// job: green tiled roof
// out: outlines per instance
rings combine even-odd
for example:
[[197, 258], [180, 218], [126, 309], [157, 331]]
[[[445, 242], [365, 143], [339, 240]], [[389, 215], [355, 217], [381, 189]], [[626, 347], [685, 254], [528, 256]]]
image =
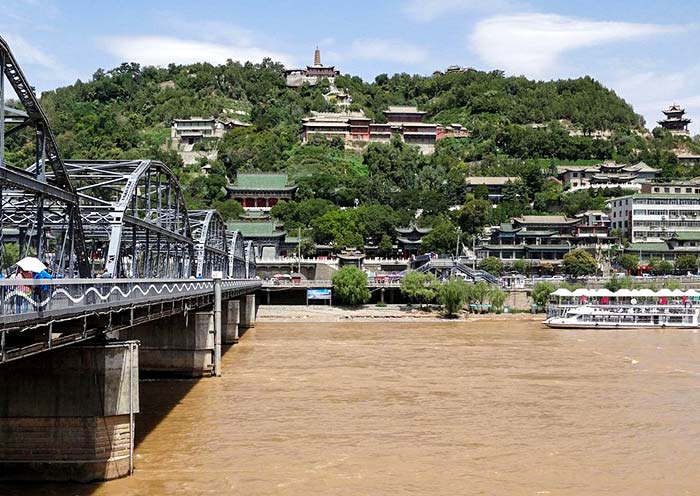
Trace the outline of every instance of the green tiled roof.
[[676, 231], [671, 238], [685, 241], [690, 240], [700, 240], [700, 232], [686, 231]]
[[285, 174], [264, 174], [245, 173], [237, 175], [235, 187], [249, 189], [283, 189], [288, 187], [288, 176]]
[[523, 230], [518, 233], [518, 236], [522, 236], [524, 237], [529, 236], [529, 237], [533, 236], [537, 237], [542, 236], [552, 236], [558, 233], [556, 232], [558, 231], [545, 231], [527, 230]]
[[639, 243], [631, 243], [625, 251], [633, 254], [636, 252], [666, 252], [670, 251], [668, 245], [664, 242], [641, 242]]
[[235, 230], [239, 231], [243, 234], [244, 238], [253, 237], [276, 236], [285, 234], [284, 231], [276, 231], [274, 222], [229, 222], [226, 227], [230, 230]]
[[520, 230], [520, 228], [514, 228], [514, 226], [510, 223], [501, 223], [498, 229], [502, 232], [515, 232]]

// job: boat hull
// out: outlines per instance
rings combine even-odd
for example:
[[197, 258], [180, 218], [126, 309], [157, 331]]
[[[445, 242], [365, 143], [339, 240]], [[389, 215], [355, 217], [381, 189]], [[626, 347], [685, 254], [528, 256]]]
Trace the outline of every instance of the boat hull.
[[651, 329], [674, 328], [697, 329], [698, 325], [677, 323], [671, 324], [660, 324], [652, 325], [648, 323], [598, 323], [576, 322], [546, 321], [542, 322], [550, 328], [586, 329]]

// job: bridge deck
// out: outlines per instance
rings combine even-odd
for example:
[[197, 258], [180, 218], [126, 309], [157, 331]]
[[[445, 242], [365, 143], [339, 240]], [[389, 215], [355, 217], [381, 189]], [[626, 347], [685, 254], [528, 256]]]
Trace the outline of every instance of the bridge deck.
[[[32, 280], [0, 279], [0, 363], [12, 360], [60, 346], [64, 346], [123, 328], [175, 314], [181, 314], [212, 303], [214, 296], [214, 281], [210, 279], [190, 280], [84, 279]], [[261, 286], [260, 280], [229, 279], [222, 281], [222, 294], [225, 299], [233, 298], [253, 291]]]

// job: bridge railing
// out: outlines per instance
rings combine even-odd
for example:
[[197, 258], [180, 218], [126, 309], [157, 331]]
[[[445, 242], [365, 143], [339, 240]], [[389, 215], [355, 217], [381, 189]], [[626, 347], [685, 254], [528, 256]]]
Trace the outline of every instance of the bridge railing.
[[[6, 324], [65, 315], [86, 313], [92, 310], [108, 309], [158, 303], [183, 298], [190, 298], [204, 295], [213, 294], [214, 287], [211, 279], [156, 280], [140, 279], [63, 279], [45, 280], [23, 279], [1, 279], [0, 284], [0, 327]], [[241, 293], [257, 288], [262, 284], [259, 280], [226, 279], [222, 281], [222, 291]]]
[[[303, 280], [297, 281], [286, 279], [276, 279], [266, 279], [262, 281], [262, 286], [266, 288], [313, 288], [317, 287], [322, 288], [331, 288], [333, 285], [331, 280]], [[400, 279], [383, 279], [368, 278], [368, 287], [400, 287], [401, 283]]]

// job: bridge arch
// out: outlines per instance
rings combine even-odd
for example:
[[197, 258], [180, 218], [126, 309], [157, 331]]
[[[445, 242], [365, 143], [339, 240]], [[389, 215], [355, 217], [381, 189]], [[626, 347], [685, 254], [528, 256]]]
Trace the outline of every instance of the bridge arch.
[[246, 278], [246, 259], [244, 242], [242, 234], [238, 231], [228, 231], [228, 251], [229, 255], [228, 276], [230, 278]]
[[[80, 218], [78, 197], [67, 176], [65, 167], [46, 116], [33, 90], [18, 64], [5, 40], [0, 36], [0, 253], [4, 252], [6, 243], [18, 243], [21, 257], [32, 253], [45, 261], [55, 274], [65, 277], [89, 277], [89, 268]], [[8, 163], [6, 154], [8, 150], [6, 137], [16, 146], [31, 147], [34, 164]], [[5, 103], [5, 80], [10, 85], [22, 105], [23, 109], [9, 107]]]
[[220, 271], [224, 275], [228, 275], [229, 269], [229, 256], [226, 226], [221, 216], [216, 210], [198, 210], [189, 212], [189, 220], [194, 241], [195, 263], [196, 276], [210, 278], [213, 271]]
[[65, 162], [67, 173], [78, 194], [87, 247], [93, 272], [105, 272], [111, 278], [186, 278], [194, 274], [194, 244], [188, 214], [178, 180], [170, 169], [162, 162], [150, 160], [131, 160], [99, 161], [74, 160]]
[[255, 244], [251, 241], [245, 241], [245, 252], [246, 266], [245, 279], [251, 279], [256, 277], [257, 264], [256, 255], [256, 249]]

